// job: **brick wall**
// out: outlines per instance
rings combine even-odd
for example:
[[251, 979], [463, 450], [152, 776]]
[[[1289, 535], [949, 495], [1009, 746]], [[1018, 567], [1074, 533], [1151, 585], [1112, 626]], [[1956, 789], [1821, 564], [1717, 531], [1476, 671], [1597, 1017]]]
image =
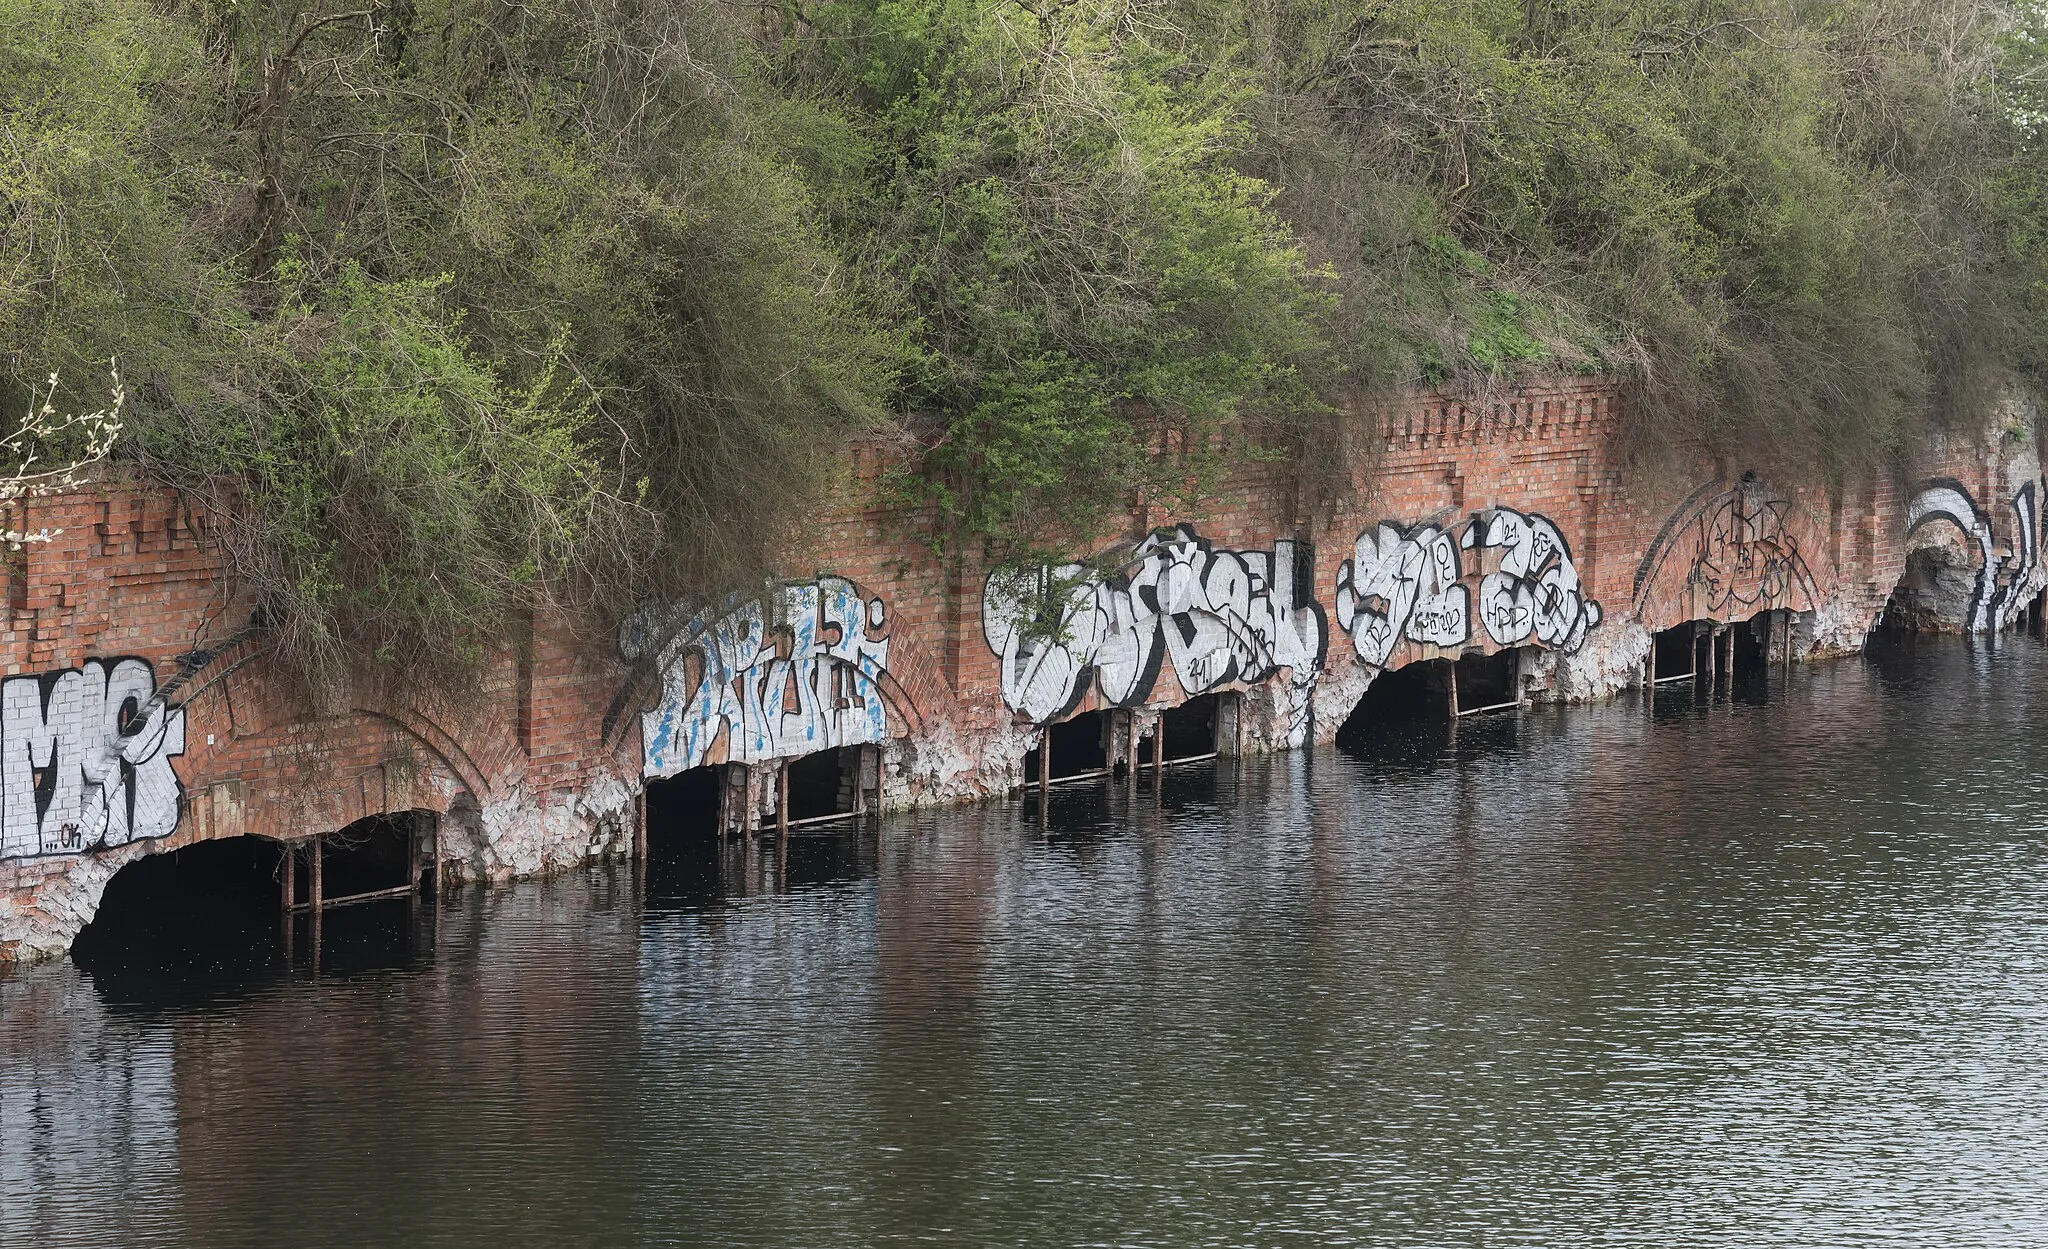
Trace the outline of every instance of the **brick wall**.
[[[654, 612], [616, 638], [579, 637], [549, 619], [525, 626], [460, 701], [366, 698], [308, 713], [270, 673], [248, 604], [224, 580], [208, 536], [214, 524], [167, 493], [111, 482], [27, 504], [11, 527], [59, 531], [4, 560], [5, 747], [0, 753], [0, 959], [59, 952], [91, 914], [107, 877], [132, 858], [212, 837], [305, 838], [381, 812], [440, 812], [439, 855], [455, 876], [504, 877], [549, 870], [628, 848], [641, 779], [704, 765], [744, 769], [760, 781], [794, 756], [842, 744], [884, 750], [884, 800], [896, 804], [963, 799], [1012, 787], [1043, 723], [1114, 709], [1136, 731], [1195, 692], [1232, 695], [1251, 750], [1326, 741], [1380, 670], [1521, 646], [1538, 697], [1595, 698], [1637, 678], [1653, 632], [1693, 621], [1736, 623], [1775, 611], [1796, 614], [1802, 652], [1857, 647], [1919, 551], [1967, 562], [1968, 611], [2006, 623], [2048, 583], [2037, 554], [2040, 460], [2030, 440], [1935, 443], [1914, 479], [1850, 482], [1835, 493], [1761, 479], [1744, 463], [1706, 464], [1669, 481], [1634, 480], [1613, 457], [1619, 394], [1597, 379], [1525, 390], [1483, 408], [1424, 394], [1376, 416], [1385, 435], [1358, 464], [1339, 466], [1334, 502], [1306, 502], [1277, 465], [1249, 464], [1196, 510], [1141, 504], [1077, 557], [1112, 553], [1113, 575], [1054, 574], [1064, 629], [1031, 629], [1015, 587], [963, 553], [939, 554], [929, 514], [885, 503], [889, 446], [852, 446], [840, 507], [799, 527], [780, 584], [754, 602], [707, 612]], [[750, 782], [740, 791], [772, 804], [773, 784]]]

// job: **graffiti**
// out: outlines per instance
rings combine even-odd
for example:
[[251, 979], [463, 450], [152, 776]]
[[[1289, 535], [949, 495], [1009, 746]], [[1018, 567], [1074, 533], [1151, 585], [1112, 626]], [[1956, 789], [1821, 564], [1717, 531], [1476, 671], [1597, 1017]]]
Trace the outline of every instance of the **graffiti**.
[[1467, 549], [1502, 551], [1498, 569], [1483, 577], [1480, 589], [1480, 616], [1493, 642], [1502, 646], [1520, 645], [1532, 639], [1550, 649], [1575, 653], [1583, 644], [1587, 633], [1604, 618], [1600, 605], [1585, 594], [1567, 542], [1554, 523], [1540, 514], [1524, 514], [1506, 507], [1475, 515], [1463, 539]]
[[2048, 585], [2048, 574], [2040, 562], [2038, 544], [2040, 521], [2036, 482], [2024, 482], [2011, 501], [2015, 547], [2000, 552], [1996, 546], [1990, 517], [1981, 511], [1967, 489], [1953, 478], [1935, 478], [1926, 483], [1908, 504], [1907, 529], [1909, 538], [1924, 525], [1941, 519], [1950, 522], [1974, 541], [1978, 551], [1978, 574], [1970, 605], [1967, 627], [1970, 632], [1990, 632], [2012, 626], [2031, 598]]
[[1471, 638], [1472, 590], [1466, 583], [1465, 553], [1469, 552], [1476, 572], [1496, 550], [1498, 566], [1479, 579], [1477, 614], [1489, 638], [1500, 647], [1535, 642], [1555, 650], [1575, 652], [1602, 618], [1601, 606], [1586, 595], [1563, 534], [1549, 518], [1496, 507], [1473, 515], [1460, 532], [1430, 523], [1411, 529], [1387, 521], [1359, 535], [1352, 558], [1339, 567], [1336, 604], [1339, 626], [1351, 635], [1356, 654], [1369, 667], [1384, 668], [1402, 639], [1440, 647], [1460, 646]]
[[1676, 592], [1690, 604], [1684, 612], [1697, 617], [1735, 620], [1775, 607], [1809, 608], [1821, 598], [1795, 530], [1805, 527], [1803, 515], [1790, 500], [1772, 496], [1758, 482], [1746, 481], [1732, 488], [1719, 488], [1718, 483], [1705, 484], [1672, 513], [1639, 564], [1634, 583], [1635, 612], [1640, 618], [1653, 615], [1650, 599], [1666, 566], [1676, 557], [1685, 574]]
[[[867, 595], [845, 577], [823, 576], [811, 582], [783, 584], [761, 599], [729, 604], [717, 617], [689, 616], [656, 651], [662, 689], [654, 707], [642, 714], [645, 776], [658, 779], [710, 762], [751, 762], [799, 756], [839, 746], [879, 742], [887, 738], [889, 709], [902, 701], [888, 670], [890, 647], [884, 601]], [[630, 659], [656, 648], [647, 641], [650, 621], [643, 619], [628, 629], [621, 646]]]
[[1383, 668], [1403, 636], [1440, 646], [1458, 645], [1469, 637], [1470, 589], [1464, 585], [1460, 546], [1453, 534], [1431, 524], [1408, 531], [1389, 521], [1359, 535], [1352, 558], [1339, 566], [1335, 606], [1340, 627], [1351, 634], [1356, 653], [1367, 665]]
[[1056, 719], [1076, 706], [1093, 685], [1110, 705], [1129, 706], [1148, 698], [1166, 662], [1190, 696], [1236, 682], [1253, 682], [1289, 670], [1289, 743], [1300, 746], [1309, 733], [1310, 694], [1323, 666], [1328, 623], [1317, 603], [1294, 601], [1295, 542], [1280, 539], [1271, 551], [1217, 550], [1185, 524], [1149, 535], [1115, 576], [1097, 576], [1079, 564], [1033, 570], [1020, 577], [995, 574], [985, 583], [982, 608], [985, 639], [1000, 661], [1004, 704], [1036, 723]]
[[77, 669], [7, 679], [0, 687], [0, 859], [80, 852], [166, 836], [178, 825], [182, 786], [170, 761], [185, 750], [186, 713], [160, 697], [152, 664], [140, 659], [90, 660]]

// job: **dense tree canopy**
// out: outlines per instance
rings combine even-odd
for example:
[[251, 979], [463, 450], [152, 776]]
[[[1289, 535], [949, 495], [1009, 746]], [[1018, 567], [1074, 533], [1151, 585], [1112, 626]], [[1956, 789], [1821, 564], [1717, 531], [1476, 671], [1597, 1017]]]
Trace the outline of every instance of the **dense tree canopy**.
[[1705, 447], [1821, 481], [1886, 461], [1930, 423], [1982, 424], [2005, 387], [2039, 369], [2048, 332], [2048, 25], [2033, 5], [1994, 0], [843, 0], [771, 6], [689, 0], [0, 0], [0, 384], [20, 407], [53, 370], [91, 407], [115, 358], [129, 387], [127, 451], [148, 472], [228, 511], [227, 548], [288, 660], [311, 681], [456, 673], [521, 610], [552, 603], [601, 625], [647, 596], [711, 597], [761, 574], [822, 498], [849, 435], [896, 435], [913, 465], [896, 485], [943, 517], [946, 540], [1017, 558], [1072, 539], [1137, 492], [1198, 493], [1228, 455], [1329, 465], [1339, 408], [1415, 383], [1482, 388], [1540, 370], [1612, 372], [1629, 383], [1631, 451], [1645, 459]]

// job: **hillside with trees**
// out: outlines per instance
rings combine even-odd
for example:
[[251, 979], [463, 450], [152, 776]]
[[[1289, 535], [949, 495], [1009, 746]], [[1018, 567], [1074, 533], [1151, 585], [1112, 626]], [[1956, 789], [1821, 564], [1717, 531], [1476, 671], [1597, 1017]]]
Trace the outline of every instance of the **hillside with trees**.
[[1610, 373], [1629, 386], [1627, 453], [1641, 462], [1726, 451], [1808, 482], [1889, 466], [1928, 428], [1980, 428], [2007, 389], [2039, 373], [2048, 341], [2048, 20], [2031, 4], [1981, 0], [828, 0], [798, 5], [651, 0], [0, 0], [0, 327], [9, 407], [104, 408], [112, 363], [124, 395], [118, 458], [230, 517], [223, 548], [291, 667], [310, 684], [456, 678], [526, 609], [548, 605], [603, 629], [648, 597], [706, 600], [757, 577], [830, 489], [849, 437], [894, 437], [910, 466], [890, 487], [937, 512], [953, 548], [1017, 560], [1075, 539], [1136, 492], [1197, 493], [1234, 457], [1291, 462], [1316, 489], [1348, 436], [1341, 414], [1416, 385], [1481, 393], [1542, 372]]

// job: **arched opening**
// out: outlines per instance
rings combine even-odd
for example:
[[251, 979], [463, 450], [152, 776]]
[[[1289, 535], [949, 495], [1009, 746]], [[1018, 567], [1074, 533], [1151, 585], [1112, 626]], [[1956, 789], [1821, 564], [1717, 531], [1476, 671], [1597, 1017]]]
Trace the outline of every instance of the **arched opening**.
[[[1099, 711], [1084, 714], [1046, 727], [1046, 736], [1051, 756], [1050, 780], [1055, 781], [1103, 775], [1108, 769], [1107, 735], [1112, 721], [1110, 712]], [[1024, 774], [1027, 783], [1035, 783], [1039, 780], [1042, 750], [1036, 746], [1025, 753]]]
[[649, 852], [683, 843], [715, 841], [719, 830], [724, 765], [707, 765], [686, 770], [670, 777], [652, 780], [646, 784], [644, 802]]
[[1474, 650], [1461, 656], [1455, 662], [1457, 706], [1460, 716], [1511, 709], [1520, 705], [1519, 677], [1521, 648], [1511, 648], [1490, 654]]
[[1393, 754], [1405, 756], [1424, 746], [1433, 752], [1447, 740], [1451, 722], [1450, 701], [1451, 661], [1439, 659], [1419, 662], [1383, 672], [1375, 677], [1336, 735], [1337, 746], [1369, 755]]
[[145, 856], [123, 867], [109, 881], [95, 917], [77, 936], [70, 955], [80, 968], [96, 978], [139, 974], [244, 971], [278, 963], [283, 940], [280, 921], [280, 878], [285, 850], [279, 841], [248, 836], [198, 842], [173, 851]]
[[1219, 751], [1218, 731], [1221, 699], [1219, 694], [1204, 694], [1162, 711], [1158, 731], [1162, 733], [1163, 757], [1166, 762], [1185, 761], [1207, 757]]
[[1658, 632], [1653, 635], [1652, 662], [1652, 680], [1661, 683], [1697, 678], [1702, 671], [1711, 671], [1712, 656], [1702, 651], [1702, 622], [1689, 621]]
[[1908, 551], [1903, 573], [1887, 601], [1882, 618], [1883, 628], [1894, 633], [1961, 633], [1967, 629], [1978, 580], [1975, 555], [1945, 526], [1928, 526], [1915, 538], [1926, 543]]
[[[339, 831], [314, 839], [319, 854], [322, 906], [330, 907], [407, 893], [430, 882], [426, 876], [431, 870], [422, 851], [425, 845], [423, 824], [434, 819], [432, 812], [409, 812], [376, 814], [351, 823]], [[295, 856], [296, 879], [293, 894], [300, 906], [310, 906], [313, 847]]]

